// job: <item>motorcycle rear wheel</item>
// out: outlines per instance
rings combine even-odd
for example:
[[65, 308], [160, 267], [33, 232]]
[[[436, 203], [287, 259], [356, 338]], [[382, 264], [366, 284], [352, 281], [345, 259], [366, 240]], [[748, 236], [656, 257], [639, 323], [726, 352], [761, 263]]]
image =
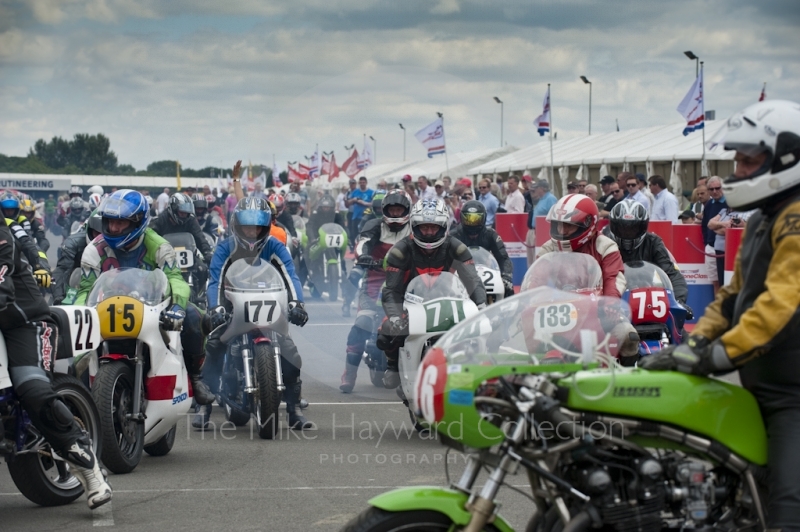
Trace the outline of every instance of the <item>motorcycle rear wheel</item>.
[[[436, 511], [424, 510], [415, 510], [399, 512], [390, 512], [371, 506], [345, 525], [341, 532], [437, 532], [450, 530], [454, 523], [447, 515]], [[497, 530], [493, 525], [485, 525], [484, 530], [488, 532], [493, 532]]]
[[[78, 480], [70, 474], [66, 463], [38, 453], [19, 455], [10, 459], [7, 464], [10, 476], [22, 495], [32, 502], [42, 506], [56, 506], [68, 504], [81, 496], [84, 491]], [[74, 377], [64, 374], [53, 374], [53, 388], [89, 435], [96, 455], [100, 455], [102, 438], [100, 418], [95, 404], [89, 391]], [[48, 445], [45, 450], [50, 450]]]
[[278, 430], [279, 424], [279, 408], [281, 401], [281, 394], [277, 387], [277, 368], [274, 353], [271, 347], [266, 342], [254, 345], [255, 372], [258, 390], [254, 397], [256, 417], [259, 436], [263, 439], [273, 439]]
[[122, 362], [112, 362], [100, 365], [92, 387], [92, 395], [97, 405], [103, 430], [102, 461], [109, 470], [117, 474], [129, 473], [135, 469], [141, 459], [144, 446], [144, 423], [126, 417], [133, 412], [134, 377], [132, 367]]
[[177, 429], [177, 425], [174, 425], [165, 435], [155, 442], [144, 447], [144, 451], [151, 456], [157, 457], [167, 455], [171, 450], [175, 441]]

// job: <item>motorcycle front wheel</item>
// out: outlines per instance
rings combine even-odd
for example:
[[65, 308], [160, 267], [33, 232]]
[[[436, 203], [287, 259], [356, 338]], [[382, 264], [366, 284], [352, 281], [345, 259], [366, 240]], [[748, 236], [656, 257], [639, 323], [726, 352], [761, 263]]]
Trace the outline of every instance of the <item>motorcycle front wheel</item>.
[[174, 444], [176, 437], [177, 425], [174, 425], [165, 435], [155, 442], [144, 447], [144, 451], [150, 455], [155, 457], [167, 455], [171, 450]]
[[103, 430], [102, 461], [109, 470], [117, 474], [129, 473], [137, 466], [141, 458], [144, 446], [144, 424], [130, 418], [133, 411], [134, 377], [132, 367], [122, 362], [112, 362], [100, 365], [92, 387], [92, 395], [97, 405]]
[[[371, 507], [362, 512], [355, 518], [345, 525], [341, 532], [438, 532], [450, 530], [454, 524], [448, 516], [440, 512], [425, 510], [415, 510], [399, 512], [389, 512], [375, 507]], [[490, 532], [498, 531], [493, 525], [486, 525], [483, 530]]]
[[338, 300], [339, 282], [339, 265], [334, 263], [329, 263], [326, 265], [327, 271], [327, 285], [329, 297], [329, 300], [334, 302]]
[[259, 436], [263, 439], [273, 439], [278, 430], [279, 422], [279, 407], [281, 400], [281, 394], [277, 387], [277, 368], [274, 353], [271, 347], [264, 342], [254, 345], [255, 370], [258, 389], [254, 397], [256, 417]]
[[[78, 480], [69, 473], [68, 467], [64, 461], [55, 459], [49, 456], [50, 449], [48, 445], [43, 453], [34, 453], [22, 454], [9, 459], [7, 464], [10, 476], [22, 495], [36, 504], [43, 506], [56, 506], [68, 504], [81, 496], [84, 490]], [[98, 411], [90, 393], [77, 378], [64, 374], [53, 374], [53, 389], [72, 413], [78, 424], [90, 435], [96, 456], [100, 454], [101, 440], [101, 426]]]

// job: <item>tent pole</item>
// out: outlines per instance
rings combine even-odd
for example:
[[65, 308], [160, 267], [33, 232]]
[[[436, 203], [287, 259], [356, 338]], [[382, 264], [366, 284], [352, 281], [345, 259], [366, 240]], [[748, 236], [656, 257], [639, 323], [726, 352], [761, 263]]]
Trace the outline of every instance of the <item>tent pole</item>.
[[552, 96], [550, 92], [550, 85], [548, 82], [548, 95], [550, 95], [550, 118], [549, 131], [550, 149], [551, 169], [549, 178], [550, 184], [551, 189], [554, 189], [555, 180], [554, 175], [553, 150], [553, 131], [552, 108]]

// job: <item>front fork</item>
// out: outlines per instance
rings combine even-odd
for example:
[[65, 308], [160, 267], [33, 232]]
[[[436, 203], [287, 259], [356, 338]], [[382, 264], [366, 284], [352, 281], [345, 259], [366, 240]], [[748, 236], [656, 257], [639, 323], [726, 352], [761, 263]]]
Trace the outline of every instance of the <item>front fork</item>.
[[134, 382], [133, 399], [132, 411], [130, 415], [132, 419], [140, 423], [145, 421], [145, 416], [141, 409], [143, 384], [143, 342], [137, 339], [135, 351]]
[[[245, 383], [244, 392], [250, 394], [254, 393], [257, 389], [254, 376], [253, 361], [253, 355], [249, 336], [245, 333], [241, 338], [242, 344], [241, 353]], [[276, 385], [277, 390], [282, 392], [285, 388], [283, 381], [280, 348], [276, 334], [272, 333], [270, 337], [274, 353], [276, 369]]]

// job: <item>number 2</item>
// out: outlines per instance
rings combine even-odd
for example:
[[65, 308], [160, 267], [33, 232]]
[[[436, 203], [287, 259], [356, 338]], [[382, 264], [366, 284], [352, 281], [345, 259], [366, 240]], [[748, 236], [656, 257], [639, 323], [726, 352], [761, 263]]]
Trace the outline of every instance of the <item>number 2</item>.
[[[85, 344], [85, 349], [93, 349], [93, 345], [91, 341], [91, 336], [93, 325], [91, 312], [87, 309], [83, 312], [77, 309], [74, 312], [74, 321], [78, 326], [78, 332], [77, 332], [74, 344], [74, 349], [77, 351], [83, 350]], [[83, 326], [84, 322], [87, 327], [84, 341], [81, 340], [82, 336]]]
[[493, 283], [494, 273], [490, 270], [485, 270], [483, 271], [484, 277], [483, 283], [486, 288], [491, 288]]

